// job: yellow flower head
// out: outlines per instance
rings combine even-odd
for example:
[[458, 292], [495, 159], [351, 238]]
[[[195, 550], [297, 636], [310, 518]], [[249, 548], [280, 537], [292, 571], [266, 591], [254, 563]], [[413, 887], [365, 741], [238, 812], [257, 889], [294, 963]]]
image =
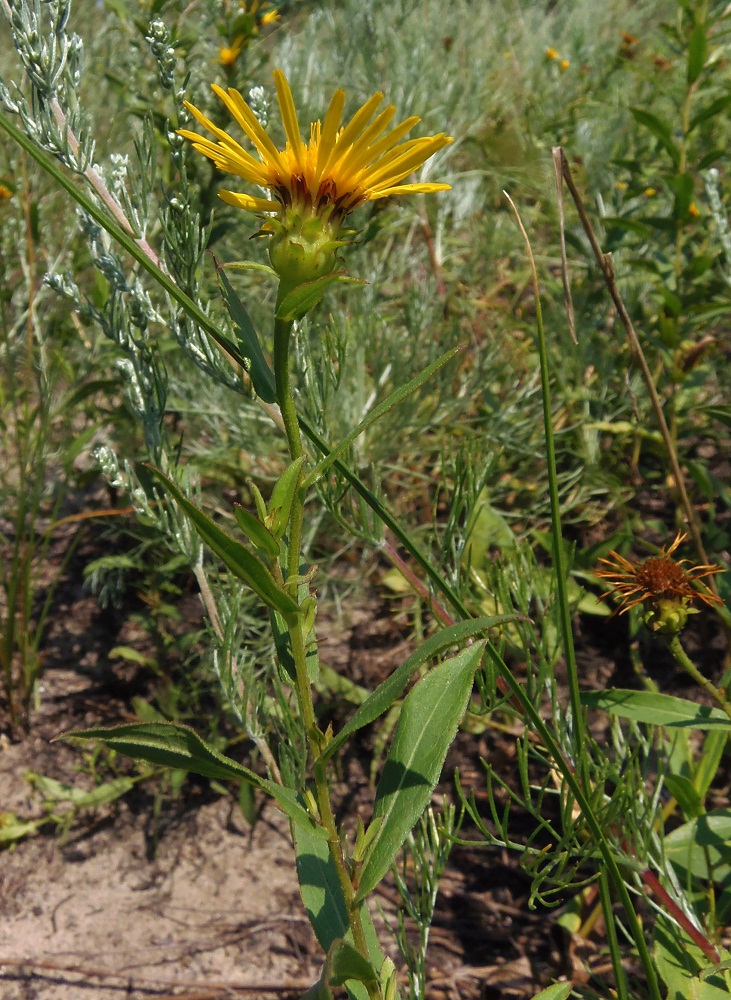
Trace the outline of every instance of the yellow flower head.
[[561, 72], [566, 72], [570, 67], [570, 60], [565, 58], [560, 60], [559, 64], [559, 68]]
[[560, 55], [558, 51], [552, 47], [548, 47], [545, 51], [545, 56], [547, 60], [552, 61], [557, 61], [560, 59]]
[[309, 143], [302, 140], [290, 87], [283, 73], [275, 69], [274, 79], [286, 137], [285, 149], [278, 149], [240, 93], [234, 89], [213, 88], [255, 149], [258, 159], [190, 104], [186, 105], [197, 121], [214, 136], [210, 139], [188, 130], [180, 130], [180, 134], [193, 142], [195, 148], [213, 161], [220, 170], [239, 176], [249, 183], [268, 190], [273, 195], [272, 199], [226, 190], [219, 191], [219, 196], [228, 203], [248, 211], [274, 213], [279, 216], [291, 208], [304, 217], [322, 217], [337, 223], [362, 203], [396, 194], [429, 193], [449, 189], [450, 185], [441, 183], [402, 183], [406, 178], [436, 152], [453, 140], [444, 134], [400, 141], [421, 119], [412, 116], [386, 132], [396, 107], [390, 106], [375, 114], [384, 96], [377, 92], [355, 114], [346, 125], [341, 124], [345, 100], [344, 90], [338, 89], [333, 96], [323, 122], [311, 123]]
[[13, 196], [13, 192], [10, 187], [5, 184], [0, 182], [0, 201], [3, 201], [9, 199]]

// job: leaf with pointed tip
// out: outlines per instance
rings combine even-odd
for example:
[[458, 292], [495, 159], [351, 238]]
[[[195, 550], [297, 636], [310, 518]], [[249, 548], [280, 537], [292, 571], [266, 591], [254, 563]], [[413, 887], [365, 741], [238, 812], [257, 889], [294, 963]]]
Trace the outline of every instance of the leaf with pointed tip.
[[723, 710], [702, 705], [673, 696], [646, 691], [615, 689], [608, 689], [603, 691], [583, 692], [581, 696], [582, 704], [595, 709], [601, 709], [610, 714], [635, 721], [662, 727], [707, 730], [719, 729], [726, 730], [731, 729], [731, 721]]
[[272, 559], [279, 558], [279, 545], [269, 529], [237, 501], [234, 505], [234, 515], [239, 526], [244, 534], [255, 546]]
[[573, 982], [556, 983], [543, 990], [538, 994], [534, 996], [533, 1000], [567, 1000], [574, 989]]
[[284, 536], [289, 519], [294, 498], [300, 482], [304, 460], [304, 456], [300, 456], [287, 466], [275, 485], [270, 498], [268, 519], [272, 533], [277, 540]]
[[324, 750], [323, 756], [326, 760], [333, 755], [351, 734], [374, 721], [388, 710], [401, 695], [416, 670], [430, 659], [450, 648], [492, 628], [515, 621], [522, 616], [512, 615], [503, 615], [467, 620], [448, 627], [431, 636], [366, 699], [343, 728]]
[[630, 107], [630, 111], [637, 122], [649, 130], [668, 153], [675, 167], [679, 165], [681, 157], [679, 148], [673, 140], [670, 126], [656, 115], [638, 107]]
[[286, 296], [279, 306], [276, 315], [278, 319], [288, 322], [300, 319], [320, 302], [328, 286], [333, 283], [338, 281], [350, 284], [367, 284], [363, 280], [349, 277], [345, 271], [341, 271], [328, 274], [315, 280], [298, 285]]
[[203, 540], [215, 554], [219, 556], [231, 572], [249, 586], [268, 607], [278, 610], [285, 616], [297, 613], [298, 607], [291, 597], [279, 587], [271, 573], [264, 563], [241, 543], [226, 534], [184, 495], [177, 485], [152, 465], [146, 466], [178, 504], [191, 521]]
[[407, 383], [393, 391], [390, 395], [371, 410], [367, 415], [309, 474], [304, 485], [308, 487], [321, 478], [332, 465], [345, 454], [355, 440], [373, 424], [384, 416], [427, 382], [445, 365], [465, 348], [457, 347], [448, 351]]
[[706, 26], [703, 19], [698, 19], [688, 41], [687, 81], [689, 85], [693, 85], [702, 73], [706, 60], [708, 43], [707, 38]]
[[211, 254], [215, 263], [218, 282], [237, 335], [241, 351], [248, 363], [247, 368], [253, 386], [258, 396], [268, 404], [276, 401], [276, 389], [274, 375], [266, 360], [256, 331], [243, 304], [233, 288], [222, 266], [215, 256]]
[[333, 986], [341, 986], [349, 980], [365, 983], [376, 982], [378, 978], [372, 965], [347, 940], [340, 940], [333, 943], [328, 956], [329, 978], [329, 984]]
[[299, 829], [304, 828], [312, 842], [324, 841], [327, 850], [327, 835], [323, 828], [317, 825], [297, 799], [295, 792], [260, 776], [244, 766], [212, 749], [189, 727], [167, 722], [129, 724], [115, 727], [101, 727], [66, 733], [56, 739], [73, 739], [96, 740], [125, 755], [155, 764], [189, 771], [219, 780], [247, 781], [274, 798], [281, 809]]
[[[313, 835], [312, 831], [299, 826], [294, 831], [297, 873], [303, 902], [317, 939], [324, 951], [328, 951], [338, 939], [345, 939], [352, 943], [346, 904], [328, 844]], [[380, 969], [384, 959], [366, 901], [360, 906], [361, 920], [371, 963], [375, 969]]]
[[474, 676], [485, 646], [484, 639], [437, 666], [423, 677], [404, 700], [396, 733], [377, 788], [373, 815], [381, 824], [368, 850], [360, 876], [357, 899], [361, 900], [376, 887], [394, 862], [397, 852], [427, 806], [441, 773], [445, 758], [468, 704]]

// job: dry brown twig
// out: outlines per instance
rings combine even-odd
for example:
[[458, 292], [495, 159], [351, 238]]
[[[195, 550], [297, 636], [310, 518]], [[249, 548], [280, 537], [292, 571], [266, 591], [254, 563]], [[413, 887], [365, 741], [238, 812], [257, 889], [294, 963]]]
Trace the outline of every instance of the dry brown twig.
[[[692, 539], [701, 562], [707, 565], [710, 561], [705, 551], [697, 518], [686, 487], [684, 474], [681, 468], [655, 384], [638, 336], [623, 301], [617, 284], [612, 255], [603, 252], [597, 238], [562, 147], [556, 147], [552, 150], [557, 182], [557, 187], [560, 193], [562, 180], [566, 184], [576, 207], [580, 220], [628, 338], [631, 350], [641, 371], [666, 450]], [[712, 579], [709, 584], [714, 592], [718, 593], [715, 583]], [[564, 288], [569, 286], [564, 278]]]

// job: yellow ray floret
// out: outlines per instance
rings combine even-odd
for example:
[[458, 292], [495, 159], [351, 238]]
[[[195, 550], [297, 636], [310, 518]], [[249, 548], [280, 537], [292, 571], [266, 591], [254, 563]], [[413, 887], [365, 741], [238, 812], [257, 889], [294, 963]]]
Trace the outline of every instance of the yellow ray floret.
[[384, 96], [377, 92], [355, 114], [346, 125], [340, 125], [346, 96], [340, 88], [333, 96], [323, 122], [311, 123], [308, 143], [302, 140], [291, 90], [283, 72], [274, 70], [274, 79], [286, 140], [285, 149], [278, 149], [238, 91], [213, 85], [213, 89], [253, 146], [259, 158], [250, 153], [191, 104], [185, 102], [192, 115], [214, 138], [210, 139], [188, 130], [180, 130], [180, 134], [193, 142], [195, 148], [213, 161], [218, 168], [272, 193], [272, 199], [223, 190], [219, 194], [226, 202], [250, 211], [278, 212], [291, 206], [315, 214], [327, 213], [341, 218], [364, 202], [393, 195], [436, 192], [449, 189], [450, 185], [442, 183], [403, 183], [408, 176], [453, 139], [443, 134], [401, 141], [420, 120], [417, 116], [409, 118], [387, 131], [396, 107], [390, 106], [375, 114]]

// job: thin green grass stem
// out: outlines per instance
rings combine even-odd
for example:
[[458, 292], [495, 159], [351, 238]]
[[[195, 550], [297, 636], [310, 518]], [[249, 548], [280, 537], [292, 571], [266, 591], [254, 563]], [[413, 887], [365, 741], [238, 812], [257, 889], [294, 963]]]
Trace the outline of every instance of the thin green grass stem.
[[516, 207], [511, 198], [506, 194], [524, 239], [531, 269], [536, 313], [536, 329], [540, 367], [544, 429], [547, 457], [547, 468], [552, 526], [552, 545], [560, 624], [567, 674], [572, 715], [572, 735], [575, 758], [583, 780], [588, 783], [588, 764], [584, 751], [584, 713], [581, 703], [568, 594], [568, 575], [563, 543], [551, 404], [550, 377], [537, 271], [529, 239]]
[[[566, 563], [563, 547], [552, 419], [548, 363], [540, 300], [537, 272], [530, 242], [515, 205], [506, 193], [526, 245], [532, 274], [536, 312], [536, 324], [540, 365], [551, 513], [553, 530], [553, 552], [560, 620], [573, 722], [573, 747], [579, 770], [580, 780], [536, 710], [506, 666], [498, 664], [503, 676], [520, 701], [531, 722], [557, 763], [599, 847], [606, 866], [606, 871], [620, 898], [647, 979], [650, 996], [655, 1000], [662, 1000], [657, 974], [629, 893], [609, 843], [606, 839], [584, 791], [590, 787], [588, 762], [584, 748], [583, 709], [581, 704], [568, 598]], [[618, 951], [613, 960], [620, 960]]]
[[599, 877], [599, 891], [605, 926], [613, 969], [618, 1000], [630, 1000], [626, 973], [622, 961], [622, 954], [613, 915], [611, 895], [606, 871], [601, 871]]

